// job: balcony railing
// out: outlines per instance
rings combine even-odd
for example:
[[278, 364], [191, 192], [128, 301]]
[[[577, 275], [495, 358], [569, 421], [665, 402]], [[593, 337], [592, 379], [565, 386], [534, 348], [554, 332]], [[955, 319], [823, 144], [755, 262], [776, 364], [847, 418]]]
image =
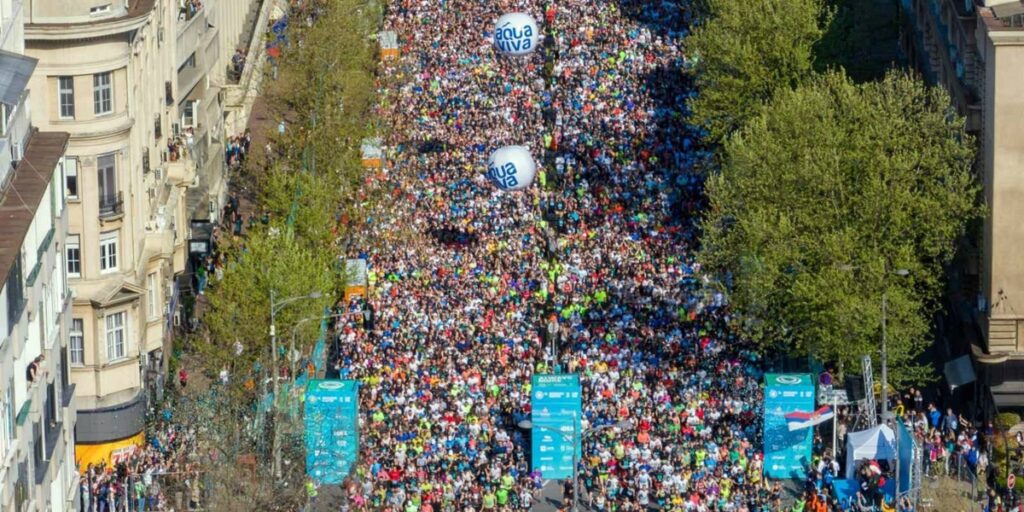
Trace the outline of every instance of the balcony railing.
[[107, 196], [101, 195], [99, 202], [99, 212], [100, 218], [104, 218], [111, 217], [123, 214], [123, 193], [118, 191], [116, 195]]

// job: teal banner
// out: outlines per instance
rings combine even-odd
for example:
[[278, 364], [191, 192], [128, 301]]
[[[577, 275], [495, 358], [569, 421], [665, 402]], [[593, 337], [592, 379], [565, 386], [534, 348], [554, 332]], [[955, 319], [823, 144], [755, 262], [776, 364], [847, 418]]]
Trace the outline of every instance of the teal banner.
[[308, 475], [318, 484], [339, 484], [346, 478], [358, 457], [358, 381], [326, 380], [311, 380], [306, 390], [304, 421], [305, 425], [306, 469]]
[[582, 410], [579, 376], [574, 374], [549, 374], [547, 375], [534, 375], [532, 379], [531, 403], [532, 407], [531, 452], [531, 465], [534, 470], [539, 471], [543, 479], [559, 479], [570, 478], [573, 473], [574, 456], [581, 451], [580, 435]]
[[815, 381], [810, 374], [766, 374], [765, 379], [763, 433], [765, 456], [763, 469], [765, 478], [780, 479], [803, 479], [811, 461], [813, 434], [813, 428], [803, 428], [790, 431], [786, 416], [792, 413], [809, 413], [815, 410]]

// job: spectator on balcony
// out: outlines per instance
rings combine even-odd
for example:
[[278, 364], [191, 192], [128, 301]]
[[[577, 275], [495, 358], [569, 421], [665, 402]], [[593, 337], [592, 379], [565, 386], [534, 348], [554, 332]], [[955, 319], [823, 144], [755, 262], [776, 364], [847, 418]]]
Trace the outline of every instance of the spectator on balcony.
[[198, 0], [179, 0], [179, 20], [184, 21], [191, 20], [194, 16], [202, 7], [202, 3]]
[[174, 139], [169, 137], [167, 140], [167, 147], [169, 160], [173, 162], [178, 160], [181, 156], [179, 151], [180, 145], [176, 143]]
[[40, 371], [40, 367], [45, 358], [43, 355], [39, 355], [27, 366], [26, 371], [26, 379], [31, 383], [35, 383]]
[[190, 152], [194, 150], [195, 142], [194, 135], [194, 131], [191, 127], [186, 129], [184, 134], [185, 138], [185, 144], [187, 148]]
[[235, 53], [232, 57], [232, 69], [235, 80], [239, 80], [242, 74], [245, 65], [246, 59], [246, 54], [244, 50], [240, 48], [237, 48]]

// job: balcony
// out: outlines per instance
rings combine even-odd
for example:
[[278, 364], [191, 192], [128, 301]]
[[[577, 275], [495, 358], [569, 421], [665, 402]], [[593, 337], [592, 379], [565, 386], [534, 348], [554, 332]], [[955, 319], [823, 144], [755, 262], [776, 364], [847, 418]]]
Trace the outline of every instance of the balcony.
[[217, 40], [218, 29], [215, 18], [216, 9], [206, 9], [200, 4], [195, 12], [189, 10], [187, 16], [180, 15], [177, 23], [175, 64], [180, 67], [187, 62], [193, 53], [198, 57], [206, 52], [212, 41]]
[[99, 218], [102, 220], [112, 220], [123, 215], [123, 192], [118, 191], [115, 195], [101, 195], [99, 201]]
[[[208, 27], [207, 19], [205, 10], [200, 5], [197, 11], [192, 11], [190, 7], [186, 7], [187, 14], [179, 13], [177, 24], [176, 59], [175, 63], [179, 66], [184, 63], [191, 53], [197, 49], [199, 42]], [[185, 4], [194, 5], [192, 1]]]
[[24, 104], [28, 99], [28, 91], [24, 90], [21, 94], [17, 104], [0, 103], [0, 113], [3, 117], [0, 121], [0, 150], [2, 154], [0, 158], [0, 189], [5, 188], [8, 178], [13, 176], [13, 167], [16, 162], [17, 158], [12, 158], [11, 146], [16, 144], [22, 150], [31, 129], [28, 111]]

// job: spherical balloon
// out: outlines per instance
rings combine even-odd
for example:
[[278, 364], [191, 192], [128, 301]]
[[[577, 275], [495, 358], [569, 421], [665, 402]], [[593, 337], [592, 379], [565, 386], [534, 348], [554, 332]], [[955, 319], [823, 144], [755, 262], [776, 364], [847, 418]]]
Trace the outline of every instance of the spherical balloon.
[[536, 176], [537, 166], [527, 147], [515, 145], [499, 148], [492, 153], [488, 162], [487, 178], [502, 190], [509, 191], [521, 190], [530, 186]]
[[539, 41], [540, 33], [537, 23], [533, 17], [526, 13], [517, 12], [503, 15], [499, 18], [495, 26], [494, 43], [499, 53], [516, 56], [529, 54], [534, 51]]

